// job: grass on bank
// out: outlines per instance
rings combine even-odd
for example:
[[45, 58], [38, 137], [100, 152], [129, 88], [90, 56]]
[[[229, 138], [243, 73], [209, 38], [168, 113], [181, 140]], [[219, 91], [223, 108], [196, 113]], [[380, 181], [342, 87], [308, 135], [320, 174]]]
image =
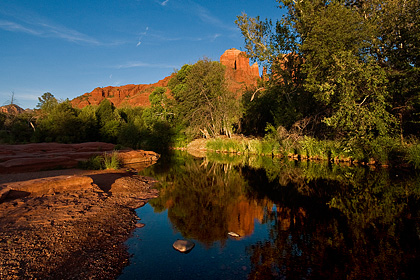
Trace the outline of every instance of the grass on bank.
[[420, 143], [416, 143], [418, 144], [412, 144], [407, 147], [406, 151], [406, 155], [407, 161], [417, 169], [420, 169]]
[[89, 159], [86, 161], [79, 162], [79, 168], [89, 170], [105, 170], [110, 169], [115, 170], [120, 168], [121, 164], [120, 160], [119, 159], [118, 154], [115, 150], [112, 154], [105, 153], [101, 155], [94, 156]]
[[259, 139], [251, 139], [242, 137], [232, 138], [215, 138], [207, 140], [206, 149], [214, 151], [228, 153], [245, 154], [287, 157], [302, 160], [322, 160], [334, 162], [347, 162], [377, 164], [388, 165], [394, 162], [401, 162], [411, 164], [415, 169], [420, 169], [420, 145], [418, 141], [413, 144], [407, 144], [401, 145], [397, 139], [385, 138], [379, 138], [364, 144], [352, 146], [344, 144], [338, 141], [326, 140], [318, 140], [311, 137], [306, 136], [293, 139], [288, 138], [282, 139], [278, 139], [270, 137]]
[[273, 139], [259, 139], [237, 138], [215, 138], [207, 141], [206, 148], [210, 150], [222, 152], [244, 154], [279, 156], [298, 157], [301, 159], [329, 159], [344, 160], [348, 158], [348, 154], [342, 151], [334, 141], [329, 141], [327, 140], [321, 141], [308, 137], [303, 137], [301, 140], [295, 141], [288, 139], [280, 141]]

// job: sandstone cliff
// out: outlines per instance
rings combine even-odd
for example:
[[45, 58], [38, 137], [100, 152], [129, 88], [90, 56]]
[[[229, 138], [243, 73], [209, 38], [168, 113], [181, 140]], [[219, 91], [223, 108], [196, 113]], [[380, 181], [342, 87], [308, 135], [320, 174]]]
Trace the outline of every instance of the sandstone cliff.
[[235, 93], [239, 96], [248, 88], [256, 87], [257, 83], [260, 78], [258, 65], [255, 63], [250, 67], [249, 59], [245, 52], [233, 48], [224, 52], [220, 58], [220, 63], [226, 66], [226, 70], [225, 74], [228, 84], [229, 90]]
[[[149, 96], [156, 87], [166, 87], [174, 74], [171, 75], [153, 84], [142, 84], [136, 85], [132, 84], [123, 86], [116, 87], [110, 86], [102, 88], [101, 87], [95, 88], [92, 92], [83, 94], [83, 95], [76, 98], [71, 101], [74, 107], [82, 108], [88, 105], [97, 105], [106, 98], [110, 100], [116, 107], [121, 107], [126, 105], [131, 106], [150, 106]], [[226, 51], [224, 53], [220, 58], [220, 62], [227, 67], [225, 73], [229, 90], [233, 92], [238, 96], [241, 96], [245, 89], [255, 87], [260, 78], [258, 66], [256, 63], [250, 67], [249, 59], [246, 55], [246, 53], [233, 48]]]
[[102, 101], [107, 98], [117, 107], [126, 106], [124, 105], [133, 106], [150, 106], [149, 96], [153, 91], [156, 87], [166, 87], [169, 81], [173, 77], [171, 75], [153, 84], [141, 84], [137, 85], [131, 84], [123, 86], [116, 87], [110, 86], [102, 88], [101, 87], [95, 88], [92, 92], [83, 94], [83, 95], [76, 98], [71, 101], [72, 105], [78, 108], [82, 108], [88, 105], [98, 105]]

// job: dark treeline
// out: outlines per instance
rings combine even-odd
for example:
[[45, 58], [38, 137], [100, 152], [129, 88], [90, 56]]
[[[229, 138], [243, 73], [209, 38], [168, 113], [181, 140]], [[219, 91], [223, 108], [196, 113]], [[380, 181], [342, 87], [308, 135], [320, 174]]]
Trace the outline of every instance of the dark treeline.
[[294, 1], [277, 1], [286, 14], [276, 21], [251, 18], [245, 14], [239, 15], [236, 22], [245, 39], [245, 48], [250, 57], [265, 67], [264, 76], [257, 88], [248, 89], [239, 100], [228, 89], [224, 74], [224, 66], [217, 62], [203, 59], [192, 65], [185, 64], [170, 81], [167, 88], [156, 88], [149, 98], [151, 106], [147, 108], [116, 108], [107, 99], [97, 106], [88, 106], [80, 110], [72, 107], [69, 101], [58, 102], [51, 93], [44, 93], [36, 111], [15, 116], [0, 114], [1, 141], [8, 143], [55, 141], [60, 142], [106, 141], [135, 148], [153, 149], [159, 151], [175, 146], [184, 146], [193, 139], [201, 137], [211, 138], [223, 135], [230, 137], [235, 134], [260, 138], [271, 143], [268, 149], [280, 150], [279, 154], [294, 155], [323, 153], [322, 158], [350, 158], [363, 162], [377, 162], [387, 164], [391, 161], [400, 161], [403, 157], [420, 167], [420, 147], [418, 139], [420, 132], [419, 56], [420, 52], [420, 2], [400, 0], [336, 1]]
[[45, 93], [41, 98], [36, 110], [16, 115], [0, 114], [0, 121], [1, 128], [0, 132], [1, 142], [6, 143], [47, 142], [73, 143], [103, 141], [118, 144], [126, 147], [152, 149], [161, 151], [170, 145], [171, 128], [158, 121], [150, 122], [147, 118], [148, 109], [137, 107], [116, 108], [107, 98], [97, 106], [90, 105], [80, 109], [73, 108], [69, 100], [59, 101], [50, 93]]

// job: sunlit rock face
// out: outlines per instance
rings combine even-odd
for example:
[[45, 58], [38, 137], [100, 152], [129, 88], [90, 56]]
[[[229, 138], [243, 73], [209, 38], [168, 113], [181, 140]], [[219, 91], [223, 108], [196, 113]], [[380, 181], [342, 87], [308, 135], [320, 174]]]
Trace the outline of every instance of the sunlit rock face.
[[156, 87], [166, 87], [169, 81], [173, 76], [173, 74], [153, 84], [142, 84], [136, 85], [132, 84], [116, 87], [111, 86], [100, 88], [102, 87], [95, 88], [92, 92], [86, 93], [76, 98], [71, 101], [72, 105], [77, 108], [82, 108], [89, 105], [98, 105], [105, 99], [110, 100], [116, 107], [129, 106], [150, 106], [149, 95], [153, 92]]
[[228, 87], [230, 91], [234, 92], [239, 97], [246, 89], [256, 87], [257, 83], [260, 78], [259, 69], [257, 63], [255, 63], [251, 66], [248, 58], [245, 52], [232, 48], [224, 52], [220, 58], [220, 63], [226, 66], [226, 78], [228, 82]]
[[25, 110], [18, 106], [19, 105], [13, 104], [8, 104], [10, 105], [1, 106], [0, 108], [0, 112], [2, 113], [16, 115], [24, 112]]

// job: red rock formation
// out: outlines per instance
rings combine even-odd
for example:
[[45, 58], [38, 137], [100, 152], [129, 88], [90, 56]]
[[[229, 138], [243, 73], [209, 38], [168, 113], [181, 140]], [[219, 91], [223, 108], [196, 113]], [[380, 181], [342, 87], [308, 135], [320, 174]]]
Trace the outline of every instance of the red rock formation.
[[[131, 84], [123, 86], [117, 87], [110, 86], [102, 88], [95, 88], [92, 92], [84, 94], [72, 100], [71, 102], [74, 107], [82, 108], [88, 105], [97, 105], [106, 98], [110, 100], [116, 107], [121, 107], [125, 105], [134, 106], [150, 106], [149, 96], [156, 87], [166, 87], [174, 74], [152, 84], [143, 84], [137, 85]], [[251, 67], [246, 53], [233, 48], [226, 51], [224, 53], [220, 58], [220, 62], [226, 66], [226, 74], [225, 74], [228, 84], [229, 91], [235, 92], [236, 96], [241, 96], [244, 91], [249, 88], [256, 87], [257, 83], [260, 78], [258, 65], [255, 62]], [[170, 95], [169, 90], [166, 95]]]
[[110, 100], [116, 107], [121, 107], [126, 105], [133, 106], [150, 106], [149, 96], [153, 91], [156, 87], [167, 87], [169, 80], [173, 77], [171, 75], [153, 84], [141, 84], [137, 85], [131, 84], [123, 86], [116, 87], [110, 86], [102, 88], [101, 87], [95, 88], [92, 92], [83, 94], [83, 95], [76, 98], [71, 101], [72, 105], [77, 108], [82, 108], [88, 105], [98, 105], [106, 98]]
[[260, 78], [258, 65], [255, 62], [251, 67], [248, 58], [245, 52], [233, 48], [224, 52], [224, 54], [220, 58], [220, 63], [226, 66], [226, 77], [228, 84], [229, 90], [235, 93], [239, 96], [248, 88], [256, 87], [257, 83]]
[[24, 112], [25, 110], [18, 106], [19, 105], [13, 104], [9, 104], [11, 105], [8, 105], [0, 107], [0, 112], [8, 114], [11, 114], [16, 115]]

